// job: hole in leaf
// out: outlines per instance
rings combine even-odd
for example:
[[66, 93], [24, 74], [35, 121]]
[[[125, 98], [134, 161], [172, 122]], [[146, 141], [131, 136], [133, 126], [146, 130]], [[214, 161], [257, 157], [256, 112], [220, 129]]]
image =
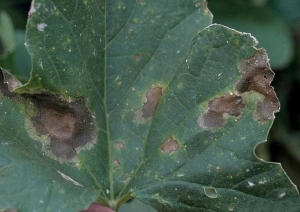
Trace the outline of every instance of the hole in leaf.
[[218, 194], [215, 188], [211, 187], [204, 187], [204, 192], [206, 195], [207, 196], [210, 198], [217, 198], [218, 196]]

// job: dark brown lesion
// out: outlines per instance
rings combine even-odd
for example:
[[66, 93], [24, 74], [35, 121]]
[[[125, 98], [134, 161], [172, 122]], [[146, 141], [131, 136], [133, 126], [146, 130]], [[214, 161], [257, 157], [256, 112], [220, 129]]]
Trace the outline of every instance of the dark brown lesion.
[[146, 94], [146, 101], [142, 107], [142, 108], [135, 112], [133, 122], [140, 124], [143, 124], [150, 120], [155, 112], [158, 104], [160, 100], [163, 93], [161, 87], [152, 87]]
[[226, 94], [222, 96], [209, 101], [208, 106], [208, 111], [199, 116], [198, 121], [199, 126], [200, 126], [205, 129], [215, 130], [216, 129], [221, 127], [225, 124], [226, 120], [226, 117], [224, 117], [224, 113], [235, 118], [239, 118], [241, 115], [246, 106], [243, 102], [242, 97], [234, 94]]
[[[3, 96], [11, 99], [18, 104], [25, 105], [25, 113], [30, 123], [32, 129], [28, 130], [29, 135], [36, 140], [38, 140], [43, 144], [45, 153], [49, 156], [60, 161], [71, 160], [75, 158], [78, 152], [88, 144], [92, 144], [96, 142], [98, 133], [94, 120], [83, 98], [79, 98], [71, 102], [67, 101], [58, 94], [45, 90], [41, 90], [34, 94], [18, 94], [13, 92], [14, 89], [22, 85], [14, 76], [2, 69], [0, 69], [0, 92]], [[46, 136], [47, 142], [44, 141]]]
[[263, 50], [259, 50], [253, 57], [241, 63], [240, 67], [243, 73], [242, 78], [235, 86], [237, 92], [242, 95], [253, 92], [261, 93], [264, 97], [263, 100], [257, 103], [256, 108], [254, 112], [254, 117], [257, 121], [264, 122], [274, 118], [274, 113], [279, 111], [280, 105], [277, 97], [273, 87], [270, 85], [274, 77], [274, 72], [271, 71], [267, 55]]
[[68, 159], [73, 159], [76, 155], [77, 148], [82, 147], [89, 143], [92, 143], [96, 141], [97, 133], [96, 127], [92, 116], [83, 99], [78, 99], [73, 102], [68, 102], [60, 98], [60, 95], [45, 93], [35, 95], [27, 95], [27, 98], [31, 98], [31, 102], [38, 111], [36, 115], [30, 118], [34, 127], [36, 132], [39, 136], [46, 135], [51, 142], [47, 149], [59, 158]]

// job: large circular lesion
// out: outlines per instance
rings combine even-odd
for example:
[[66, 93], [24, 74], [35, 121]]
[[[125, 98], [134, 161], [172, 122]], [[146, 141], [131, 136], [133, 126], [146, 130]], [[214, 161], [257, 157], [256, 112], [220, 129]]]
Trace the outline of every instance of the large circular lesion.
[[[86, 147], [88, 148], [97, 141], [97, 136], [98, 134], [96, 124], [86, 104], [85, 100], [81, 98], [71, 102], [69, 102], [63, 99], [57, 94], [41, 92], [43, 93], [32, 95], [28, 95], [24, 96], [27, 100], [30, 99], [30, 111], [34, 110], [34, 113], [28, 112], [31, 125], [33, 129], [28, 133], [35, 134], [30, 136], [36, 140], [39, 140], [43, 145], [43, 151], [49, 156], [60, 161], [69, 160], [76, 158], [78, 152]], [[45, 137], [47, 137], [46, 141], [45, 143]]]

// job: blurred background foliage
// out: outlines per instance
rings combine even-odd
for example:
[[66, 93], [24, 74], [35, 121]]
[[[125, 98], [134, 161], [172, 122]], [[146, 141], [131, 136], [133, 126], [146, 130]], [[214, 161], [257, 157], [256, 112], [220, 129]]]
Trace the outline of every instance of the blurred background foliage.
[[[262, 47], [266, 49], [270, 59], [270, 63], [276, 76], [272, 84], [274, 86], [281, 103], [281, 111], [277, 113], [275, 121], [269, 135], [268, 142], [259, 145], [256, 149], [256, 154], [261, 158], [268, 161], [280, 162], [292, 181], [300, 188], [300, 93], [300, 51], [300, 0], [207, 0], [209, 9], [214, 15], [214, 23], [222, 24], [240, 31], [251, 33], [259, 42], [258, 47]], [[24, 45], [25, 37], [26, 22], [28, 14], [30, 8], [31, 0], [0, 0], [0, 66], [8, 70], [19, 77], [24, 83], [30, 78], [31, 60]], [[124, 208], [123, 212], [130, 211], [136, 206], [132, 202], [122, 208]], [[137, 202], [137, 206], [140, 207], [141, 202]], [[149, 208], [149, 212], [154, 211]]]
[[0, 66], [5, 69], [16, 75], [21, 81], [25, 82], [29, 79], [31, 67], [31, 60], [29, 55], [24, 45], [25, 41], [25, 32], [28, 13], [30, 8], [31, 0], [0, 0]]

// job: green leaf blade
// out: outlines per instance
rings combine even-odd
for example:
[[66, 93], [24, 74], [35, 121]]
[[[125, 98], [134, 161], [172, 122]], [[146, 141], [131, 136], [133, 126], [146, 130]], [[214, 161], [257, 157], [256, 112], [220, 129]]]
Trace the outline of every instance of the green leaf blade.
[[[197, 8], [192, 1], [178, 1], [159, 3], [156, 1], [137, 1], [134, 8], [132, 9], [131, 16], [121, 32], [114, 37], [108, 44], [107, 54], [108, 58], [107, 63], [107, 103], [110, 138], [113, 145], [112, 154], [112, 159], [121, 164], [114, 167], [114, 177], [115, 191], [118, 197], [129, 192], [128, 182], [134, 177], [134, 170], [138, 167], [141, 162], [144, 149], [146, 136], [151, 120], [147, 120], [144, 124], [138, 124], [139, 121], [134, 121], [136, 115], [135, 112], [143, 106], [147, 92], [157, 85], [161, 87], [165, 87], [173, 77], [183, 59], [191, 40], [198, 31], [211, 23], [211, 15], [204, 10], [206, 6], [201, 0], [201, 7]], [[119, 149], [115, 147], [115, 143], [122, 143], [125, 148]], [[174, 21], [171, 17], [176, 10], [179, 16]], [[141, 42], [143, 45], [136, 45]]]
[[[93, 183], [85, 173], [78, 174], [78, 171], [67, 169], [62, 164], [56, 163], [53, 160], [45, 159], [44, 153], [40, 152], [41, 146], [38, 142], [33, 142], [27, 134], [25, 126], [25, 119], [24, 114], [19, 112], [20, 108], [9, 100], [1, 98], [0, 110], [1, 116], [1, 144], [0, 153], [1, 157], [0, 168], [0, 183], [1, 187], [0, 192], [0, 208], [4, 208], [17, 209], [23, 211], [55, 211], [58, 207], [63, 211], [67, 211], [71, 210], [75, 211], [87, 206], [100, 194], [94, 187]], [[74, 181], [67, 180], [62, 177], [58, 171], [63, 172], [77, 182], [80, 182], [81, 186], [74, 184]]]
[[[151, 82], [147, 80], [141, 70], [155, 77], [165, 84], [171, 79], [184, 57], [191, 39], [198, 31], [211, 23], [211, 16], [202, 0], [196, 3], [189, 1], [178, 1], [168, 4], [166, 2], [140, 1], [124, 6], [122, 2], [86, 1], [65, 2], [59, 1], [41, 0], [33, 2], [29, 15], [28, 28], [26, 38], [26, 45], [32, 59], [33, 66], [30, 81], [23, 86], [16, 89], [17, 94], [5, 93], [13, 98], [21, 108], [21, 114], [11, 113], [23, 118], [23, 124], [29, 124], [31, 137], [24, 138], [29, 147], [28, 154], [46, 166], [50, 165], [49, 170], [56, 173], [59, 171], [87, 188], [98, 189], [99, 195], [97, 200], [112, 207], [116, 207], [113, 202], [123, 201], [129, 197], [126, 178], [133, 178], [132, 173], [141, 159], [140, 152], [133, 153], [123, 151], [123, 155], [131, 155], [135, 160], [131, 167], [131, 159], [123, 160], [115, 146], [119, 138], [128, 136], [127, 128], [120, 127], [119, 122], [124, 112], [117, 102], [140, 101], [140, 95], [151, 87]], [[89, 151], [82, 151], [75, 149], [77, 155], [75, 161], [70, 163], [62, 159], [44, 154], [41, 150], [49, 145], [47, 139], [35, 135], [35, 126], [30, 125], [36, 113], [35, 109], [29, 106], [36, 95], [42, 96], [48, 92], [51, 97], [61, 99], [63, 104], [74, 102], [78, 97], [86, 99], [86, 105], [97, 125], [98, 141], [89, 147]], [[114, 71], [120, 74], [123, 82], [120, 87], [115, 87]], [[120, 170], [115, 167], [117, 157], [123, 166], [124, 161], [130, 161], [124, 167], [120, 177]], [[127, 95], [128, 91], [132, 91], [134, 84], [142, 88], [137, 95]], [[133, 112], [126, 119], [126, 123], [130, 128]], [[114, 24], [119, 17], [124, 17], [118, 26]], [[164, 79], [158, 78], [156, 74], [163, 71]], [[146, 134], [142, 126], [137, 134]], [[176, 43], [183, 43], [177, 48], [172, 50]], [[151, 73], [153, 66], [161, 68]], [[131, 132], [128, 141], [133, 134], [136, 140], [136, 132]], [[30, 151], [35, 144], [37, 147], [35, 152]], [[19, 134], [28, 134], [28, 126], [25, 131]], [[134, 107], [141, 107], [142, 100]], [[96, 193], [92, 193], [88, 198], [93, 198]], [[58, 97], [53, 97], [57, 94], [51, 92], [61, 93]], [[177, 17], [172, 19], [175, 10]], [[162, 58], [156, 61], [153, 56]], [[127, 74], [134, 71], [135, 76]], [[7, 75], [3, 69], [3, 78]], [[37, 102], [43, 101], [38, 98]]]
[[[248, 93], [240, 93], [237, 89], [237, 82], [242, 80], [245, 73], [243, 62], [249, 66], [261, 63], [257, 52], [264, 54], [262, 50], [258, 50], [254, 47], [256, 43], [255, 39], [248, 34], [238, 32], [219, 25], [212, 25], [199, 33], [193, 41], [192, 46], [185, 61], [181, 66], [176, 76], [170, 84], [159, 104], [150, 129], [144, 163], [138, 171], [138, 175], [129, 186], [135, 191], [134, 195], [142, 201], [147, 202], [160, 211], [167, 210], [185, 211], [202, 210], [222, 211], [227, 207], [241, 209], [247, 207], [230, 198], [235, 197], [249, 203], [247, 210], [252, 211], [251, 201], [257, 203], [261, 208], [264, 203], [271, 212], [274, 203], [278, 201], [278, 208], [286, 204], [297, 204], [298, 192], [282, 170], [281, 166], [277, 164], [269, 164], [258, 160], [253, 151], [257, 144], [264, 141], [273, 121], [262, 122], [257, 120], [256, 115], [257, 106], [262, 97], [255, 92], [265, 92], [255, 89]], [[240, 95], [245, 107], [239, 116], [227, 119], [223, 125], [209, 130], [199, 124], [200, 117], [211, 107], [222, 107], [222, 103], [218, 106], [213, 106], [211, 99], [221, 99], [226, 97]], [[163, 144], [169, 138], [175, 140], [179, 146], [166, 154]], [[205, 194], [205, 189], [213, 188], [216, 192], [215, 197], [210, 197]], [[265, 58], [264, 69], [268, 69], [267, 58]], [[195, 193], [201, 193], [202, 197], [195, 197]], [[249, 58], [255, 58], [255, 62], [251, 63]], [[275, 109], [271, 113], [278, 111], [278, 104]], [[223, 56], [226, 51], [231, 56]], [[191, 195], [182, 195], [183, 191]], [[271, 87], [265, 90], [273, 91]], [[271, 98], [266, 95], [265, 99]], [[253, 195], [253, 199], [248, 197]], [[284, 197], [288, 200], [280, 199]], [[232, 202], [232, 206], [227, 203]]]
[[[1, 176], [2, 180], [1, 187], [1, 200], [0, 207], [3, 208], [17, 209], [23, 211], [33, 211], [37, 210], [44, 211], [54, 211], [59, 208], [63, 211], [68, 211], [72, 210], [77, 211], [87, 206], [99, 195], [97, 190], [89, 188], [83, 188], [65, 180], [58, 173], [46, 168], [45, 164], [40, 164], [31, 158], [22, 157], [19, 156], [21, 152], [15, 151], [14, 147], [8, 148], [1, 146], [1, 156], [3, 161], [3, 156], [9, 154], [9, 156], [13, 156], [13, 158], [9, 158], [10, 163], [1, 166]], [[61, 194], [61, 197], [55, 196], [55, 194]], [[23, 179], [19, 179], [21, 175]], [[27, 204], [23, 204], [25, 200]], [[41, 170], [38, 173], [37, 170]]]

